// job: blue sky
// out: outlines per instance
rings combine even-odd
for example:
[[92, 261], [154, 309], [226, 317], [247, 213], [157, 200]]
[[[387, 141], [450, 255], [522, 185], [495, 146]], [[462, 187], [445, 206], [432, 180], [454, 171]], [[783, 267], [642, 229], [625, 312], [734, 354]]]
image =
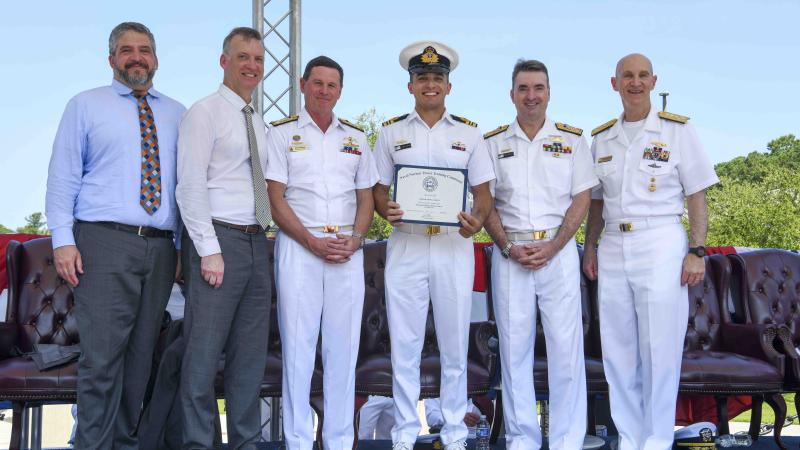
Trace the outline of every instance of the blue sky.
[[[458, 0], [386, 2], [305, 0], [302, 5], [302, 62], [323, 53], [339, 61], [345, 69], [344, 90], [336, 112], [349, 119], [373, 107], [386, 118], [407, 112], [414, 106], [406, 88], [407, 76], [398, 65], [397, 54], [407, 43], [422, 39], [438, 39], [458, 50], [462, 64], [450, 75], [454, 87], [448, 100], [448, 110], [477, 122], [485, 132], [514, 119], [514, 110], [508, 96], [511, 68], [518, 57], [535, 58], [548, 64], [551, 80], [550, 117], [588, 130], [620, 114], [619, 96], [611, 90], [609, 78], [619, 57], [631, 52], [643, 52], [653, 59], [658, 80], [656, 91], [670, 91], [668, 110], [691, 117], [714, 163], [756, 151], [764, 151], [767, 141], [790, 132], [800, 136], [800, 32], [800, 2], [794, 0], [732, 1], [591, 1], [587, 0], [478, 2]], [[0, 78], [4, 89], [0, 103], [0, 132], [6, 144], [0, 153], [2, 203], [0, 223], [10, 227], [22, 226], [24, 216], [44, 209], [45, 182], [53, 138], [66, 102], [78, 92], [111, 82], [111, 73], [107, 60], [107, 35], [116, 23], [132, 19], [147, 24], [156, 36], [160, 67], [155, 80], [157, 89], [188, 106], [215, 89], [222, 78], [218, 62], [221, 40], [232, 27], [251, 24], [252, 3], [247, 0], [150, 1], [127, 2], [94, 0], [7, 2], [0, 18], [0, 42], [4, 42]], [[272, 14], [281, 14], [285, 0], [273, 0]]]

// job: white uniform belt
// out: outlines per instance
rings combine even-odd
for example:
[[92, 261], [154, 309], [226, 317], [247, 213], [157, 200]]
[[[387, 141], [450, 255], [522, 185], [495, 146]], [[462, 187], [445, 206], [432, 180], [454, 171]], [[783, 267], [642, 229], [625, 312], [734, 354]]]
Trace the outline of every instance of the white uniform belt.
[[353, 231], [353, 225], [346, 225], [342, 226], [336, 225], [324, 225], [326, 226], [314, 227], [307, 227], [306, 229], [313, 232], [332, 233], [337, 233], [345, 231]]
[[623, 221], [608, 221], [605, 228], [606, 232], [630, 232], [644, 229], [653, 228], [669, 224], [675, 224], [680, 223], [680, 216], [657, 216]]
[[553, 239], [557, 234], [560, 228], [561, 227], [556, 227], [548, 229], [517, 232], [506, 232], [507, 239], [514, 241], [536, 241]]
[[441, 234], [457, 233], [460, 228], [457, 227], [433, 225], [413, 224], [404, 223], [395, 226], [395, 230], [405, 233], [412, 234], [433, 236]]

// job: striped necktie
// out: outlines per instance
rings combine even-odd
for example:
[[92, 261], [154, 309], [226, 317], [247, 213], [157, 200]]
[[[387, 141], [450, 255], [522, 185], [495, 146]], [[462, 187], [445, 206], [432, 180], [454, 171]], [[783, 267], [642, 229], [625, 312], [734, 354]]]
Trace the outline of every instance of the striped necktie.
[[244, 112], [248, 138], [253, 186], [254, 192], [255, 208], [257, 220], [264, 230], [268, 230], [271, 223], [271, 212], [265, 183], [265, 179], [260, 161], [252, 119], [253, 109], [250, 105], [246, 105], [242, 110]]
[[145, 95], [136, 95], [141, 135], [141, 171], [140, 204], [148, 214], [153, 215], [161, 205], [161, 173], [157, 132], [153, 113], [148, 103]]

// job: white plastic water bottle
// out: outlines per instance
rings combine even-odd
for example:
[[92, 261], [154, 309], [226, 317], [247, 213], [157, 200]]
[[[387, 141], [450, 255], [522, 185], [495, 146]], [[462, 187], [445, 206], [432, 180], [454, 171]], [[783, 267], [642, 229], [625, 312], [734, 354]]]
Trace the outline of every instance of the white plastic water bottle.
[[736, 435], [726, 434], [720, 436], [716, 438], [715, 442], [717, 446], [722, 448], [737, 447], [750, 447], [752, 444], [752, 440], [750, 436], [746, 434], [742, 435]]
[[476, 426], [476, 443], [475, 450], [491, 450], [490, 442], [490, 427], [485, 415], [481, 415], [479, 421]]

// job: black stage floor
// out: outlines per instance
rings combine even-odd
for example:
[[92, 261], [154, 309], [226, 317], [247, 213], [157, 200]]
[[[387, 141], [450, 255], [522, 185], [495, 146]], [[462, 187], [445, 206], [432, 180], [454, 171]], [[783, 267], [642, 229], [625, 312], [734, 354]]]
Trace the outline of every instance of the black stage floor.
[[[358, 450], [391, 450], [391, 442], [387, 440], [365, 440], [359, 442]], [[753, 450], [765, 450], [778, 448], [772, 436], [763, 436], [748, 449]], [[258, 450], [285, 450], [285, 446], [282, 442], [258, 443]], [[788, 448], [797, 448], [800, 444], [800, 436], [790, 436], [782, 438], [784, 443]], [[416, 444], [413, 450], [432, 450], [432, 444]], [[504, 450], [506, 447], [503, 439], [500, 439], [497, 444], [492, 446], [492, 450]], [[468, 441], [468, 450], [474, 449], [474, 440]], [[543, 449], [548, 449], [545, 439]], [[601, 449], [610, 449], [608, 444]], [[227, 445], [223, 445], [222, 449], [227, 450]], [[608, 443], [611, 438], [606, 438]], [[318, 449], [315, 444], [314, 449]]]
[[[358, 450], [391, 450], [391, 442], [387, 440], [365, 440], [359, 442]], [[772, 436], [763, 436], [748, 449], [753, 450], [765, 450], [778, 448]], [[268, 443], [260, 443], [257, 447], [258, 450], [285, 450], [286, 448], [282, 442], [270, 442]], [[783, 438], [784, 445], [790, 448], [797, 448], [800, 444], [800, 436], [788, 436]], [[413, 450], [432, 450], [432, 444], [416, 444]], [[492, 450], [505, 450], [505, 444], [503, 439], [500, 439], [497, 444], [492, 446]], [[474, 440], [468, 441], [468, 450], [474, 449]], [[228, 450], [227, 445], [223, 445], [221, 449]], [[542, 448], [547, 449], [546, 439]], [[609, 449], [608, 443], [601, 449]], [[49, 449], [52, 450], [72, 450], [70, 449]], [[605, 438], [609, 442], [610, 438]], [[318, 449], [315, 444], [314, 449]]]

